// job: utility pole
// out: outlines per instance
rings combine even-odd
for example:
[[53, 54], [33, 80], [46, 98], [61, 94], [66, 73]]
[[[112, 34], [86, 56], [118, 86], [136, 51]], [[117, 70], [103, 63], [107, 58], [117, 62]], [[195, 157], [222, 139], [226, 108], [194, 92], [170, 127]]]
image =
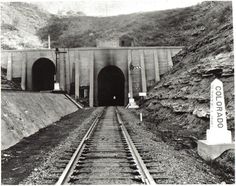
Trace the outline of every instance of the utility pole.
[[51, 49], [50, 44], [51, 46], [50, 42], [51, 43], [50, 39], [51, 41], [50, 36], [49, 34], [48, 36], [48, 49]]

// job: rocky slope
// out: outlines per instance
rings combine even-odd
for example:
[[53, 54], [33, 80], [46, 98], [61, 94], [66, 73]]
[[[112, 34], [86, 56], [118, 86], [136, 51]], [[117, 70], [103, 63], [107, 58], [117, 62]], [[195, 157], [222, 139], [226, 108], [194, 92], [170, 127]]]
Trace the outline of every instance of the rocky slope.
[[36, 31], [41, 27], [45, 26], [48, 20], [52, 15], [44, 10], [40, 9], [36, 6], [28, 3], [18, 2], [0, 2], [1, 10], [1, 47], [4, 49], [11, 49], [34, 48], [38, 48], [43, 47], [43, 44], [36, 34]]
[[21, 90], [21, 87], [20, 82], [17, 82], [14, 80], [11, 81], [7, 80], [7, 70], [3, 68], [1, 68], [1, 89], [4, 90], [2, 89], [9, 90]]
[[[198, 139], [205, 139], [206, 135], [206, 131], [209, 127], [210, 105], [210, 83], [215, 79], [214, 72], [216, 70], [222, 70], [222, 74], [220, 78], [224, 86], [225, 99], [227, 114], [228, 130], [232, 131], [234, 138], [234, 66], [233, 43], [232, 10], [230, 5], [227, 12], [226, 10], [224, 21], [218, 20], [221, 25], [216, 28], [211, 26], [215, 22], [209, 22], [209, 27], [213, 27], [203, 36], [197, 37], [191, 44], [186, 46], [182, 51], [173, 58], [174, 64], [173, 69], [162, 77], [160, 82], [149, 91], [147, 98], [144, 102], [140, 110], [144, 113], [144, 119], [153, 123], [150, 127], [153, 131], [160, 131], [163, 135], [163, 139], [174, 141], [179, 148], [196, 149], [196, 143]], [[231, 176], [234, 176], [234, 153], [230, 152], [230, 158], [224, 158], [231, 166]], [[222, 164], [217, 159], [218, 165]]]

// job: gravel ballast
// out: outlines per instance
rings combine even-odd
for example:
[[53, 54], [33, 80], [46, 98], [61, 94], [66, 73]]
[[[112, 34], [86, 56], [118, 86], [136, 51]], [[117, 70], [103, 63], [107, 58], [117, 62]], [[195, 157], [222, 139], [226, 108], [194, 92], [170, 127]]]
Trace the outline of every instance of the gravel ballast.
[[130, 111], [122, 107], [118, 107], [122, 118], [130, 134], [133, 141], [137, 144], [141, 144], [139, 148], [143, 158], [149, 160], [149, 163], [147, 163], [147, 166], [154, 166], [154, 170], [150, 170], [150, 172], [159, 170], [159, 174], [156, 173], [151, 176], [156, 177], [155, 182], [163, 184], [215, 184], [220, 183], [224, 181], [219, 176], [215, 175], [211, 172], [211, 167], [208, 165], [201, 159], [188, 153], [187, 151], [183, 150], [175, 150], [175, 148], [162, 141], [161, 138], [149, 131], [144, 123], [140, 123], [139, 119]]
[[[39, 185], [46, 184], [55, 184], [58, 178], [58, 173], [62, 172], [63, 168], [54, 167], [59, 164], [61, 166], [64, 160], [66, 166], [66, 160], [62, 159], [66, 151], [74, 151], [76, 146], [78, 145], [95, 117], [102, 111], [103, 107], [97, 107], [99, 108], [84, 110], [80, 110], [72, 114], [67, 116], [60, 121], [44, 129], [33, 135], [11, 148], [2, 152], [2, 184], [35, 184]], [[212, 168], [196, 155], [190, 153], [185, 149], [180, 149], [176, 150], [175, 147], [162, 141], [162, 138], [148, 129], [145, 122], [140, 123], [138, 117], [130, 110], [128, 110], [123, 107], [118, 107], [119, 111], [126, 127], [131, 137], [142, 157], [146, 165], [157, 184], [218, 184], [224, 181], [220, 176], [214, 174], [211, 170]]]

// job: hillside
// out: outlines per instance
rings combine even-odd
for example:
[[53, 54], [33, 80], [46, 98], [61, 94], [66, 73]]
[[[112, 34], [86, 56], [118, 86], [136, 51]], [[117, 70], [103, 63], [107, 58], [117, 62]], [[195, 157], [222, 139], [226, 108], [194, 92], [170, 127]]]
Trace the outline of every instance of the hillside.
[[203, 36], [211, 30], [216, 28], [224, 22], [230, 12], [231, 2], [205, 2], [191, 7], [160, 11], [141, 13], [108, 17], [100, 17], [76, 16], [61, 18], [53, 18], [48, 22], [47, 26], [39, 30], [38, 35], [44, 40], [46, 40], [48, 34], [52, 35], [53, 46], [62, 47], [81, 47], [96, 46], [96, 38], [114, 38], [123, 35], [128, 35], [134, 38], [135, 45], [138, 46], [182, 45], [189, 45], [195, 38]]
[[11, 49], [34, 48], [39, 48], [43, 47], [43, 44], [36, 34], [37, 30], [42, 27], [46, 25], [48, 19], [52, 17], [52, 15], [45, 11], [40, 9], [36, 6], [28, 3], [18, 2], [6, 2], [0, 3], [1, 9], [1, 47], [4, 49]]
[[21, 90], [21, 88], [20, 83], [13, 80], [12, 81], [8, 80], [7, 79], [7, 73], [6, 69], [5, 69], [1, 67], [1, 90]]
[[[147, 98], [143, 103], [139, 112], [143, 112], [145, 120], [151, 122], [147, 124], [151, 131], [162, 135], [164, 140], [174, 142], [176, 149], [196, 149], [196, 145], [197, 140], [206, 138], [206, 131], [209, 127], [210, 121], [210, 84], [214, 79], [214, 70], [222, 70], [222, 74], [220, 78], [224, 86], [225, 99], [227, 115], [228, 130], [231, 130], [234, 138], [235, 126], [234, 124], [235, 120], [234, 115], [235, 111], [234, 106], [234, 64], [233, 41], [232, 6], [227, 6], [224, 15], [224, 21], [218, 20], [220, 25], [216, 28], [212, 27], [215, 23], [210, 21], [208, 31], [204, 36], [198, 35], [194, 41], [173, 58], [174, 64], [173, 69], [163, 76], [160, 82], [149, 91]], [[234, 181], [234, 151], [230, 151], [211, 164], [221, 167], [223, 171], [219, 168], [219, 172]], [[222, 12], [218, 12], [216, 16], [222, 15]]]
[[128, 35], [134, 38], [134, 44], [137, 46], [149, 46], [188, 45], [198, 37], [203, 36], [211, 30], [217, 28], [227, 17], [231, 4], [230, 2], [205, 2], [195, 6], [170, 10], [158, 11], [108, 17], [93, 17], [70, 14], [66, 16], [54, 16], [32, 4], [19, 2], [12, 2], [8, 3], [0, 3], [2, 13], [1, 22], [1, 26], [2, 32], [1, 37], [2, 49], [9, 49], [34, 48], [47, 47], [47, 36], [51, 34], [52, 43], [52, 47], [87, 47], [96, 46], [96, 39], [101, 38], [115, 38], [124, 35]]

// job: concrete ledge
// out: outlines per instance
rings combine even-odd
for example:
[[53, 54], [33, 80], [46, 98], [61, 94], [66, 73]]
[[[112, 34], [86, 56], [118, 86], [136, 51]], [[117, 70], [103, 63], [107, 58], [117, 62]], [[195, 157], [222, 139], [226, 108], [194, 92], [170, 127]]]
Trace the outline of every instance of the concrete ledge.
[[78, 110], [77, 106], [68, 99], [64, 94], [42, 93], [36, 93], [20, 91], [5, 91], [1, 93], [1, 106], [2, 111], [1, 124], [1, 149], [3, 150], [8, 148], [19, 142], [22, 138], [27, 137], [35, 133], [40, 129], [45, 127], [57, 121], [62, 117]]
[[229, 149], [235, 149], [235, 143], [218, 144], [210, 144], [205, 140], [199, 140], [198, 143], [198, 149], [197, 147], [198, 153], [204, 160], [209, 161], [214, 159], [218, 157], [225, 151]]

